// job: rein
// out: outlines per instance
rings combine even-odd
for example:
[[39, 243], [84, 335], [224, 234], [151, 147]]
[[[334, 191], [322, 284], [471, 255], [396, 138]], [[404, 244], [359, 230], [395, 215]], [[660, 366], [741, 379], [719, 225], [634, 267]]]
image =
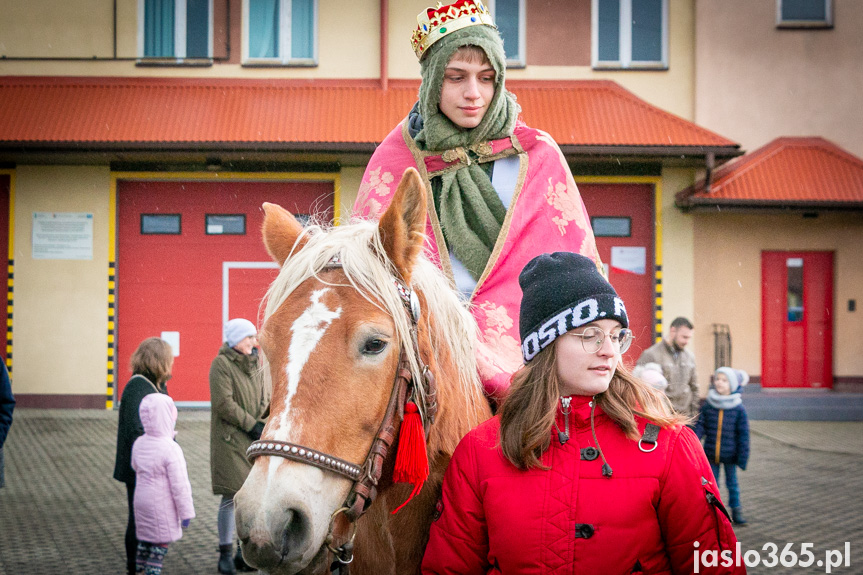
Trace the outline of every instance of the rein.
[[[353, 540], [356, 534], [356, 522], [371, 505], [377, 494], [377, 486], [382, 474], [384, 462], [396, 437], [396, 421], [403, 421], [405, 403], [409, 400], [414, 401], [419, 409], [426, 434], [434, 421], [437, 410], [436, 394], [437, 388], [434, 376], [424, 363], [421, 367], [423, 381], [415, 386], [403, 342], [390, 397], [384, 416], [364, 462], [361, 466], [308, 447], [288, 442], [264, 439], [253, 441], [245, 456], [252, 462], [259, 456], [277, 456], [309, 465], [344, 476], [354, 482], [343, 505], [333, 513], [326, 542], [328, 549], [336, 556], [330, 570], [347, 575], [348, 565], [353, 559]], [[420, 358], [417, 329], [421, 311], [418, 297], [414, 291], [393, 277], [393, 282], [411, 319], [411, 344], [416, 357]], [[338, 514], [343, 514], [350, 524], [350, 538], [339, 547], [335, 547], [334, 524]], [[341, 268], [341, 262], [334, 260], [323, 269]]]

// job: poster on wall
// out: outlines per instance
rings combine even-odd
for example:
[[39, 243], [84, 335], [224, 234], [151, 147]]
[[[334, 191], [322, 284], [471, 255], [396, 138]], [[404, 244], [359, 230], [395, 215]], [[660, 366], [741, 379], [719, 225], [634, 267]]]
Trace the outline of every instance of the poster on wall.
[[611, 247], [611, 270], [617, 273], [627, 273], [639, 275], [644, 275], [646, 272], [646, 248], [634, 246]]
[[34, 212], [32, 226], [32, 259], [93, 260], [93, 213], [58, 212]]

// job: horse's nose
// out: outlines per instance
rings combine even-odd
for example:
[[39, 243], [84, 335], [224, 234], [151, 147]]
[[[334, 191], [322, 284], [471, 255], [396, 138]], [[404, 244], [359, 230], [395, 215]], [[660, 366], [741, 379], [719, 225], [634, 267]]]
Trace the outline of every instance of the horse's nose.
[[310, 544], [311, 535], [310, 522], [304, 513], [297, 509], [288, 509], [280, 511], [267, 510], [250, 522], [246, 522], [240, 514], [236, 515], [237, 535], [241, 542], [243, 555], [247, 563], [263, 570], [271, 570], [279, 566], [283, 568], [302, 559]]

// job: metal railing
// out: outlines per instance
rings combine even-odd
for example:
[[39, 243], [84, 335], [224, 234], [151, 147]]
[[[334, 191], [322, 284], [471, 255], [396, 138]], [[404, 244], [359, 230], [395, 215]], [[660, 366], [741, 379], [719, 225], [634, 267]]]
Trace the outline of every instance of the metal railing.
[[732, 365], [732, 347], [730, 329], [727, 324], [712, 324], [714, 339], [714, 371], [720, 367]]

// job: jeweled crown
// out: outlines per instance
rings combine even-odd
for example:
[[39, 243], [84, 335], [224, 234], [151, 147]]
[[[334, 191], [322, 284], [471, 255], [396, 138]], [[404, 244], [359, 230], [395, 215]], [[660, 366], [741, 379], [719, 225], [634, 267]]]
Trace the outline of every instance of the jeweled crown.
[[496, 28], [491, 16], [481, 0], [458, 0], [451, 4], [443, 6], [439, 2], [436, 7], [423, 10], [417, 17], [418, 26], [411, 38], [412, 48], [420, 60], [428, 50], [436, 41], [457, 30], [476, 25], [488, 25]]

